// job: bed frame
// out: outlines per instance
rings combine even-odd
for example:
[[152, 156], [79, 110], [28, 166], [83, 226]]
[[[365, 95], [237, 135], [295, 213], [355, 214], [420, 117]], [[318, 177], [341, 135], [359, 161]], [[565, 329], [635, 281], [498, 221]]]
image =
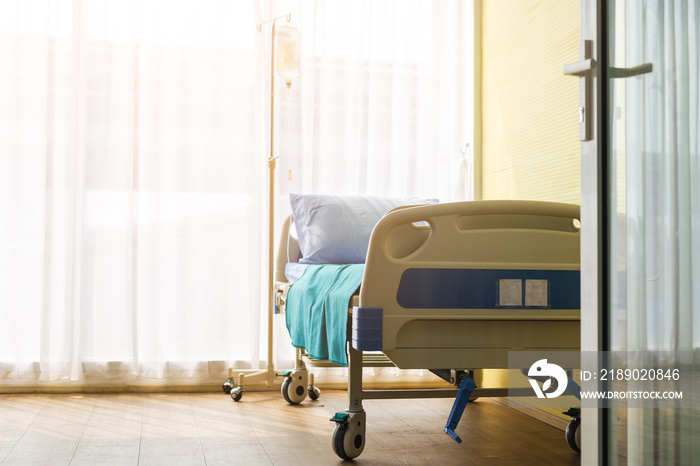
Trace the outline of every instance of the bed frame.
[[[475, 388], [480, 382], [472, 370], [508, 368], [508, 352], [513, 351], [578, 351], [580, 347], [580, 287], [579, 206], [531, 201], [473, 201], [393, 209], [377, 224], [372, 233], [360, 292], [350, 303], [348, 358], [348, 409], [331, 418], [336, 424], [332, 437], [333, 450], [344, 460], [360, 456], [365, 444], [366, 417], [362, 402], [366, 399], [440, 397], [455, 397], [458, 389], [402, 390], [362, 390], [363, 354], [380, 351], [394, 365], [402, 369], [428, 369], [462, 389], [470, 388], [456, 417], [451, 416], [451, 435], [460, 442], [453, 430], [469, 397], [508, 396], [508, 388]], [[295, 370], [286, 372], [282, 392], [289, 403], [301, 402], [308, 393], [314, 400], [318, 394], [298, 350]], [[288, 286], [284, 273], [285, 263], [299, 256], [298, 244], [288, 233], [289, 222], [287, 218], [278, 253], [276, 272], [276, 304], [283, 310]]]

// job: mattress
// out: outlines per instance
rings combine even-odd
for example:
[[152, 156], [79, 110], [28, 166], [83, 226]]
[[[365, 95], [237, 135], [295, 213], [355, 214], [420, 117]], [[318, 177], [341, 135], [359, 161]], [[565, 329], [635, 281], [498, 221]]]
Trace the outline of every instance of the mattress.
[[303, 274], [306, 269], [310, 264], [306, 264], [295, 262], [290, 262], [285, 265], [285, 275], [289, 282], [294, 282], [298, 280]]

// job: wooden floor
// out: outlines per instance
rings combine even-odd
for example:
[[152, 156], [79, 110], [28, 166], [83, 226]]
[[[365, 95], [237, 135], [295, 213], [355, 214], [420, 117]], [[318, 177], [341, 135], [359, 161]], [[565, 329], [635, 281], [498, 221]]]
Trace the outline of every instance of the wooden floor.
[[[329, 420], [334, 413], [346, 407], [346, 393], [341, 391], [324, 391], [317, 402], [308, 401], [296, 406], [287, 405], [277, 392], [245, 392], [242, 401], [235, 403], [225, 393], [194, 394], [44, 395], [0, 395], [0, 465], [6, 465], [290, 465], [330, 465], [342, 462], [332, 451], [329, 438], [334, 425]], [[367, 401], [367, 440], [364, 453], [353, 462], [358, 465], [447, 464], [472, 464], [519, 465], [538, 464], [578, 465], [581, 457], [567, 447], [563, 432], [495, 402], [483, 399], [468, 405], [457, 431], [464, 441], [459, 445], [442, 432], [452, 401], [448, 399]]]

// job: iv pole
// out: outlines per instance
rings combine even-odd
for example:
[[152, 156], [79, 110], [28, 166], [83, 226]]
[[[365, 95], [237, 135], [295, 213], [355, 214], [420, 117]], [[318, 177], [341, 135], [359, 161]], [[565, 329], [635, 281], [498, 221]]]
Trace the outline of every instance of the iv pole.
[[275, 203], [275, 172], [277, 156], [274, 155], [274, 150], [275, 70], [275, 60], [276, 56], [275, 43], [276, 21], [284, 17], [287, 23], [291, 21], [291, 12], [265, 21], [256, 25], [257, 31], [261, 32], [263, 24], [272, 23], [271, 34], [270, 95], [270, 154], [267, 161], [269, 176], [268, 221], [268, 271], [267, 294], [268, 304], [267, 308], [268, 318], [267, 360], [265, 370], [246, 375], [245, 373], [238, 373], [237, 387], [233, 388], [233, 369], [229, 369], [229, 377], [222, 387], [225, 392], [230, 394], [234, 401], [240, 401], [242, 393], [245, 389], [245, 382], [264, 381], [267, 387], [271, 386], [275, 377], [273, 355], [274, 279], [273, 271], [274, 253], [274, 225]]

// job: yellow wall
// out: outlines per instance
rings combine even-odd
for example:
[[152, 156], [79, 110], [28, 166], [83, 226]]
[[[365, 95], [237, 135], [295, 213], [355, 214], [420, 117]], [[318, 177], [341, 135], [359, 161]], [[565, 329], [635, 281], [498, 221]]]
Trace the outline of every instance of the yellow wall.
[[562, 75], [562, 66], [578, 60], [579, 24], [579, 0], [482, 0], [482, 199], [525, 199], [580, 203], [580, 167], [578, 129], [578, 79]]
[[[482, 77], [481, 81], [482, 131], [482, 199], [519, 199], [542, 200], [580, 204], [580, 148], [578, 124], [578, 79], [561, 74], [563, 65], [577, 61], [580, 23], [579, 0], [482, 0]], [[507, 386], [507, 371], [487, 370], [484, 374], [484, 386], [499, 387]], [[546, 410], [562, 418], [560, 410]]]

